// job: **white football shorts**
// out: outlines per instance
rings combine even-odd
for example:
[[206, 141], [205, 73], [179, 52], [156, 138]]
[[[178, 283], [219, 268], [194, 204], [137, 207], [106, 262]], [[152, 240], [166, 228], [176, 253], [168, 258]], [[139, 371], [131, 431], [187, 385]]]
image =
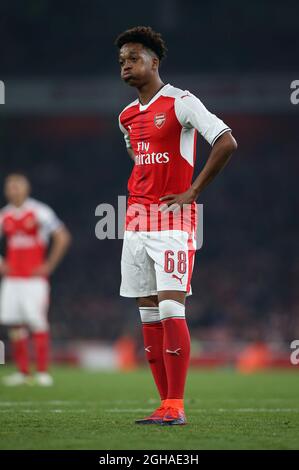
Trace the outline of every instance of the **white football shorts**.
[[191, 286], [191, 280], [194, 263], [196, 244], [194, 233], [190, 234], [186, 231], [174, 230], [166, 230], [164, 231], [125, 231], [123, 243], [121, 263], [121, 280], [120, 295], [126, 297], [144, 297], [152, 295], [156, 295], [158, 291], [170, 290], [185, 291], [188, 295], [192, 295]]
[[48, 328], [48, 320], [49, 294], [50, 288], [47, 280], [39, 277], [33, 278], [24, 278], [4, 277], [1, 283], [0, 292], [0, 323], [7, 326], [22, 325], [28, 326], [33, 331], [46, 331]]

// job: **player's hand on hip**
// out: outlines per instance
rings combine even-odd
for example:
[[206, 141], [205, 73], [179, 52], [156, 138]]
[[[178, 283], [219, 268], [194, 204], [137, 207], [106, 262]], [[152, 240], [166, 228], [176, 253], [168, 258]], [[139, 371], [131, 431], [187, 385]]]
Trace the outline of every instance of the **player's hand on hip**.
[[50, 275], [52, 271], [50, 267], [49, 263], [46, 262], [42, 264], [34, 269], [32, 273], [33, 276], [48, 276]]
[[8, 274], [10, 270], [10, 268], [8, 264], [4, 261], [1, 261], [0, 264], [0, 276], [4, 276]]
[[171, 211], [175, 212], [180, 210], [185, 204], [190, 204], [195, 201], [197, 197], [197, 193], [196, 192], [193, 188], [189, 188], [188, 190], [183, 193], [177, 194], [171, 194], [164, 196], [159, 199], [161, 201], [165, 201], [164, 205], [160, 206], [159, 210], [164, 213]]

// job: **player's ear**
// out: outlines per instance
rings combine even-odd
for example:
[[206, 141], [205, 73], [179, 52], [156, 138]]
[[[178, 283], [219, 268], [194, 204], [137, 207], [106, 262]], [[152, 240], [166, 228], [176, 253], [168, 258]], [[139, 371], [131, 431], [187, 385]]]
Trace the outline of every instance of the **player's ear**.
[[157, 57], [153, 57], [152, 60], [152, 69], [155, 71], [157, 71], [159, 67], [159, 59]]

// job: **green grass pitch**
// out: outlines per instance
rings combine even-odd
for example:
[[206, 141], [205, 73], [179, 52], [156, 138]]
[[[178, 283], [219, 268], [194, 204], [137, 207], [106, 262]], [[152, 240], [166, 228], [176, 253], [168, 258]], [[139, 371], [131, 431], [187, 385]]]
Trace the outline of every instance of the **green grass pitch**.
[[[291, 371], [266, 372], [250, 375], [241, 375], [231, 370], [216, 370], [210, 371], [190, 370], [186, 390], [186, 412], [189, 424], [185, 426], [164, 427], [155, 425], [147, 426], [136, 426], [134, 420], [151, 412], [158, 404], [158, 399], [149, 370], [145, 369], [127, 373], [111, 372], [91, 372], [73, 368], [54, 368], [55, 387], [49, 388], [39, 388], [35, 386], [24, 386], [12, 389], [0, 385], [0, 449], [83, 449], [114, 450], [153, 449], [157, 450], [246, 449], [299, 449], [299, 368], [294, 366]], [[0, 377], [12, 370], [5, 366], [0, 366]]]

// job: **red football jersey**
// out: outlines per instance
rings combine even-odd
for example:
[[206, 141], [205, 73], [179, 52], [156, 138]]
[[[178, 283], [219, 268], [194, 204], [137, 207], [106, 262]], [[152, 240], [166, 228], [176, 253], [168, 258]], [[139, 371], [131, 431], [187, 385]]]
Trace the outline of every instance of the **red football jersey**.
[[[197, 130], [212, 146], [223, 133], [231, 130], [224, 122], [206, 109], [202, 102], [188, 91], [179, 89], [167, 84], [158, 91], [146, 105], [142, 105], [138, 98], [130, 104], [119, 114], [119, 126], [124, 135], [126, 146], [133, 149], [135, 157], [135, 164], [128, 183], [129, 194], [126, 221], [126, 230], [159, 230], [177, 228], [170, 219], [170, 225], [164, 228], [161, 222], [158, 207], [166, 203], [159, 201], [160, 197], [170, 194], [178, 194], [184, 192], [190, 188], [192, 181], [196, 152], [196, 140]], [[136, 211], [139, 204], [146, 210], [146, 223], [135, 224]], [[192, 224], [195, 224], [195, 202], [191, 206], [191, 214]], [[143, 218], [139, 216], [139, 222]]]
[[5, 260], [9, 267], [9, 272], [6, 276], [26, 278], [32, 276], [34, 269], [38, 267], [44, 262], [49, 236], [60, 227], [62, 223], [50, 207], [29, 197], [20, 208], [9, 204], [0, 211], [0, 232], [6, 239], [6, 247]]

